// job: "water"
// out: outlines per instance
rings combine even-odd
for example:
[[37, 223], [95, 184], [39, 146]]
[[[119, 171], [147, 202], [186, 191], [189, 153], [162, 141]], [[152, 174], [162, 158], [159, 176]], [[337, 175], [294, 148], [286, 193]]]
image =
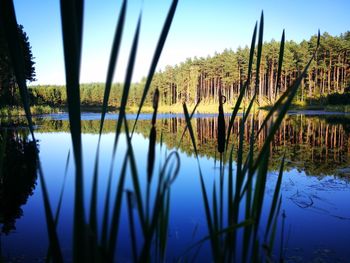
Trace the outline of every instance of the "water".
[[[285, 119], [275, 137], [272, 147], [265, 200], [268, 205], [271, 201], [282, 155], [286, 153], [286, 163], [282, 186], [282, 202], [281, 211], [285, 211], [284, 231], [281, 235], [282, 216], [279, 217], [276, 239], [276, 245], [282, 240], [285, 248], [283, 252], [286, 259], [297, 261], [323, 260], [327, 262], [346, 261], [350, 256], [348, 245], [350, 241], [350, 211], [349, 207], [350, 193], [349, 179], [350, 175], [350, 128], [348, 116], [343, 115], [305, 114], [293, 113]], [[187, 133], [179, 149], [181, 164], [179, 174], [171, 189], [170, 221], [169, 225], [167, 258], [171, 261], [179, 257], [191, 259], [195, 251], [185, 253], [190, 246], [208, 234], [202, 199], [198, 170], [190, 139]], [[21, 206], [22, 214], [16, 219], [15, 228], [9, 235], [1, 234], [1, 243], [2, 255], [11, 260], [15, 259], [21, 262], [35, 262], [44, 259], [48, 247], [46, 226], [40, 184], [38, 180], [32, 195], [28, 196], [26, 204]], [[67, 115], [53, 115], [35, 119], [36, 137], [39, 142], [40, 159], [46, 180], [52, 206], [55, 211], [63, 182], [67, 153], [72, 149]], [[216, 134], [217, 120], [215, 115], [195, 115], [193, 122], [201, 166], [206, 184], [211, 191], [214, 180], [218, 181], [220, 174], [216, 151]], [[92, 177], [99, 127], [100, 114], [82, 114], [82, 129], [86, 215], [88, 217]], [[157, 135], [155, 175], [159, 170], [159, 162], [164, 163], [165, 155], [176, 149], [185, 124], [183, 115], [160, 115], [157, 121]], [[73, 254], [71, 250], [74, 182], [74, 165], [70, 158], [58, 230], [62, 250], [68, 262]], [[108, 114], [101, 143], [98, 200], [99, 223], [101, 222], [107, 182], [107, 176], [109, 172], [114, 138], [115, 117]], [[151, 115], [145, 115], [141, 117], [132, 140], [142, 187], [146, 184], [146, 174], [149, 130]], [[118, 246], [118, 260], [127, 262], [131, 260], [130, 236], [126, 203], [122, 208], [121, 228]], [[126, 148], [125, 137], [122, 133], [118, 146], [112, 183], [112, 195], [114, 198], [120, 170]], [[196, 261], [208, 261], [210, 246], [207, 241], [201, 248]], [[268, 130], [264, 130], [257, 139], [257, 148], [262, 146]], [[124, 189], [134, 189], [129, 171]], [[247, 145], [252, 122], [247, 121], [245, 140]], [[238, 121], [234, 127], [233, 143], [237, 144]], [[257, 116], [253, 124], [257, 128], [262, 122], [262, 116]], [[160, 144], [160, 129], [163, 129], [163, 145]], [[129, 115], [130, 127], [135, 115]], [[278, 245], [274, 254], [278, 255], [279, 251]], [[146, 191], [144, 186], [141, 190], [144, 195]]]

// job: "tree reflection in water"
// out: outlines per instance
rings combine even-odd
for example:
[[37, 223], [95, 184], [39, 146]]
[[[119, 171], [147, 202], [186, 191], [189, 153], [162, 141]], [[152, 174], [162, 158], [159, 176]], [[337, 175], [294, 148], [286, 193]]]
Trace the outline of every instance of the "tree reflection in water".
[[16, 219], [20, 218], [23, 214], [22, 206], [27, 202], [29, 196], [32, 195], [35, 188], [37, 176], [37, 152], [36, 142], [28, 140], [27, 131], [25, 130], [17, 129], [13, 124], [1, 130], [0, 141], [1, 152], [0, 183], [0, 216], [1, 232], [7, 234], [16, 229], [15, 225]]

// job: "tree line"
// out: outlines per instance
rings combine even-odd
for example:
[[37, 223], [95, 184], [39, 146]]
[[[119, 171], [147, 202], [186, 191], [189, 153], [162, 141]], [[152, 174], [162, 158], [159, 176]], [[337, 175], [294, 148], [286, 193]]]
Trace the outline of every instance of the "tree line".
[[[247, 77], [250, 49], [246, 46], [235, 51], [228, 49], [207, 58], [193, 58], [174, 66], [168, 66], [162, 71], [154, 75], [153, 86], [158, 87], [162, 93], [163, 103], [170, 105], [176, 103], [185, 101], [187, 103], [195, 102], [199, 97], [205, 102], [218, 102], [219, 88], [229, 101], [234, 101]], [[350, 31], [338, 36], [332, 36], [325, 32], [321, 37], [320, 46], [316, 58], [312, 63], [306, 77], [303, 81], [297, 98], [302, 101], [333, 93], [343, 93], [350, 84]], [[309, 41], [303, 41], [299, 44], [293, 41], [286, 41], [284, 52], [282, 72], [277, 93], [285, 91], [301, 73], [314, 51], [317, 44], [317, 36], [312, 36]], [[272, 40], [263, 44], [262, 59], [260, 67], [260, 75], [258, 91], [258, 96], [260, 100], [264, 99], [270, 102], [274, 99], [277, 80], [277, 76], [280, 42]], [[251, 98], [255, 88], [255, 73], [256, 67], [254, 64], [253, 79], [246, 95]]]
[[[239, 93], [247, 77], [249, 55], [250, 51], [247, 45], [234, 51], [228, 49], [207, 58], [193, 58], [174, 66], [168, 66], [162, 71], [157, 72], [153, 77], [151, 91], [158, 87], [161, 94], [161, 105], [171, 105], [183, 102], [194, 103], [201, 97], [203, 104], [218, 103], [219, 88], [228, 101], [233, 104]], [[332, 36], [325, 32], [321, 37], [321, 44], [315, 59], [312, 63], [306, 76], [302, 82], [297, 98], [301, 101], [311, 101], [329, 95], [333, 103], [344, 101], [344, 95], [340, 95], [348, 92], [350, 83], [350, 31], [338, 36]], [[302, 72], [317, 44], [317, 36], [312, 36], [310, 40], [299, 43], [292, 41], [285, 42], [282, 72], [277, 90], [277, 76], [280, 42], [273, 40], [263, 43], [262, 59], [260, 69], [260, 75], [258, 91], [258, 100], [268, 103], [272, 103], [275, 97], [284, 92]], [[49, 85], [30, 87], [30, 97], [32, 105], [46, 105], [62, 107], [66, 105], [65, 86]], [[88, 106], [98, 106], [102, 105], [105, 87], [103, 83], [81, 84], [81, 104]], [[146, 79], [142, 79], [140, 83], [133, 83], [130, 90], [128, 106], [136, 106], [140, 102]], [[109, 105], [113, 107], [119, 107], [123, 86], [120, 82], [112, 85]], [[253, 65], [253, 78], [246, 92], [246, 97], [250, 98], [254, 94], [255, 86], [255, 65]], [[145, 104], [151, 104], [151, 95]]]

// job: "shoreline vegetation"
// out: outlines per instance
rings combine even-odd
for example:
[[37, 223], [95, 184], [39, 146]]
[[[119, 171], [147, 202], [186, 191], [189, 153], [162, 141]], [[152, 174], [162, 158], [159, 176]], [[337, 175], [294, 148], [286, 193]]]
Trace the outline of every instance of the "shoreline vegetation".
[[[142, 100], [142, 107], [140, 113], [153, 113], [152, 99], [155, 89], [159, 89], [159, 101], [158, 112], [165, 113], [183, 113], [182, 103], [186, 103], [192, 110], [200, 97], [201, 101], [196, 112], [203, 113], [217, 113], [219, 104], [219, 89], [227, 102], [223, 104], [224, 112], [231, 112], [239, 97], [240, 91], [247, 76], [250, 48], [246, 47], [239, 47], [236, 51], [226, 50], [211, 56], [189, 58], [177, 65], [164, 67], [165, 69], [155, 72], [151, 82], [144, 78], [137, 83], [131, 83], [125, 109], [127, 113], [137, 113]], [[321, 110], [335, 112], [350, 112], [350, 30], [336, 37], [324, 32], [320, 37], [320, 46], [314, 61], [311, 62], [309, 70], [303, 79], [291, 106], [290, 110]], [[256, 78], [256, 61], [252, 60], [252, 78], [244, 94], [240, 110], [247, 108], [256, 90], [256, 99], [253, 106], [253, 110], [270, 110], [277, 100], [300, 75], [302, 70], [307, 64], [307, 58], [313, 53], [317, 43], [317, 37], [312, 35], [308, 41], [304, 40], [299, 43], [287, 40], [284, 44], [284, 55], [283, 64], [279, 66], [278, 50], [281, 43], [274, 40], [262, 43], [262, 49], [258, 82]], [[117, 113], [121, 102], [124, 87], [124, 83], [107, 83], [98, 82], [79, 84], [81, 112], [102, 112], [104, 105], [105, 88], [110, 85], [107, 112]], [[66, 85], [32, 85], [28, 87], [29, 102], [33, 115], [68, 112]], [[11, 99], [0, 93], [0, 98], [4, 101], [3, 106], [0, 110], [0, 116], [9, 116], [24, 115], [24, 109], [20, 108], [20, 92], [13, 89]], [[143, 97], [143, 90], [147, 85], [149, 96]]]
[[[290, 107], [289, 111], [307, 111], [311, 110], [329, 112], [350, 113], [350, 104], [338, 104], [334, 105], [330, 104], [309, 104], [297, 101]], [[57, 106], [39, 105], [30, 106], [32, 115], [35, 116], [46, 114], [68, 113], [68, 110], [66, 106], [61, 107]], [[0, 109], [0, 117], [19, 116], [25, 116], [25, 112], [22, 106], [6, 106], [1, 108]], [[211, 114], [217, 114], [219, 105], [216, 103], [210, 102], [212, 103], [202, 103], [197, 106], [196, 113]], [[158, 105], [158, 113], [183, 113], [182, 104], [179, 103], [171, 105]], [[101, 113], [102, 105], [81, 105], [81, 112]], [[252, 108], [255, 111], [265, 111], [267, 112], [271, 109], [272, 105], [266, 103], [262, 104], [255, 103]], [[133, 114], [137, 113], [138, 109], [138, 105], [132, 105], [126, 108], [126, 113]], [[224, 112], [230, 113], [234, 107], [235, 103], [234, 102], [223, 105]], [[152, 106], [146, 105], [142, 107], [141, 113], [152, 113], [153, 110]], [[118, 113], [118, 108], [113, 106], [109, 106], [107, 112], [108, 113]], [[239, 112], [243, 112], [244, 108], [248, 108], [248, 103], [242, 103], [243, 107], [240, 107]], [[196, 104], [189, 104], [187, 108], [192, 111]]]
[[[224, 112], [231, 112], [238, 100], [240, 91], [247, 76], [250, 48], [246, 47], [240, 47], [235, 51], [227, 49], [211, 56], [189, 58], [175, 66], [167, 66], [162, 70], [155, 72], [151, 82], [144, 78], [137, 83], [131, 83], [125, 109], [127, 113], [137, 113], [142, 100], [142, 107], [140, 113], [153, 113], [152, 99], [155, 89], [159, 89], [159, 101], [158, 112], [165, 113], [183, 113], [182, 103], [186, 103], [192, 110], [200, 97], [201, 101], [198, 107], [197, 113], [217, 113], [219, 104], [219, 89], [227, 102], [223, 106]], [[320, 47], [315, 58], [311, 63], [308, 73], [304, 77], [293, 101], [290, 110], [321, 110], [335, 112], [350, 112], [350, 30], [336, 37], [324, 32], [320, 37]], [[252, 80], [246, 88], [240, 110], [246, 109], [255, 93], [256, 99], [253, 106], [253, 110], [270, 110], [277, 100], [300, 75], [302, 70], [307, 64], [307, 58], [313, 53], [317, 43], [317, 37], [312, 35], [308, 41], [304, 40], [299, 43], [287, 40], [284, 44], [284, 55], [283, 64], [279, 66], [278, 50], [281, 43], [274, 40], [262, 43], [262, 49], [258, 82], [256, 78], [256, 61], [252, 60]], [[109, 85], [109, 97], [107, 111], [116, 113], [121, 103], [124, 83], [107, 83], [98, 82], [79, 84], [81, 112], [103, 112], [105, 89]], [[47, 85], [32, 85], [28, 87], [29, 104], [33, 115], [68, 112], [68, 103], [65, 85]], [[16, 116], [25, 114], [24, 109], [20, 108], [21, 102], [19, 91], [14, 88], [11, 92], [11, 96], [0, 94], [3, 106], [0, 110], [0, 116]], [[149, 96], [143, 97], [143, 90], [148, 85]]]

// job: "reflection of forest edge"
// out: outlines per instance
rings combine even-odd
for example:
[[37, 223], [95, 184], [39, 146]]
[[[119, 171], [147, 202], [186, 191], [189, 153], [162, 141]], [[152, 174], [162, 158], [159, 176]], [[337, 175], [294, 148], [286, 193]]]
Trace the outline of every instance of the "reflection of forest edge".
[[21, 207], [27, 203], [28, 198], [32, 195], [36, 185], [37, 173], [37, 153], [36, 142], [31, 141], [28, 139], [26, 131], [22, 129], [19, 130], [12, 126], [5, 129], [1, 129], [0, 142], [1, 149], [0, 164], [0, 216], [1, 232], [7, 234], [16, 229], [15, 223], [18, 218], [22, 217], [23, 211]]
[[[350, 148], [350, 130], [349, 119], [343, 117], [333, 116], [322, 116], [306, 117], [302, 115], [296, 115], [285, 118], [272, 143], [270, 165], [270, 170], [277, 170], [280, 164], [280, 160], [283, 154], [286, 153], [287, 163], [286, 169], [295, 168], [306, 172], [306, 174], [315, 175], [329, 175], [337, 173], [337, 171], [347, 165], [349, 160]], [[194, 118], [192, 122], [200, 156], [214, 158], [217, 154], [217, 118]], [[159, 142], [161, 129], [163, 129], [163, 140], [168, 148], [175, 148], [179, 141], [183, 130], [185, 126], [185, 119], [177, 117], [165, 119], [159, 119], [157, 125], [157, 139]], [[37, 132], [69, 132], [69, 125], [68, 121], [47, 119], [36, 119], [35, 122], [37, 128]], [[99, 120], [86, 120], [82, 122], [82, 133], [98, 133], [100, 124]], [[148, 138], [151, 125], [151, 120], [140, 120], [135, 131]], [[189, 155], [194, 154], [190, 138], [187, 132], [179, 149]], [[115, 132], [116, 120], [105, 120], [104, 133]], [[269, 126], [268, 124], [265, 129], [261, 132], [256, 140], [256, 147], [260, 148], [265, 140]], [[252, 118], [245, 125], [245, 145], [244, 152], [247, 153], [248, 149], [249, 131], [251, 130]], [[238, 132], [239, 118], [234, 123], [232, 141], [235, 145], [239, 144], [237, 136]], [[255, 133], [264, 120], [262, 115], [256, 115], [253, 122]], [[225, 124], [228, 125], [228, 117]], [[129, 121], [131, 126], [133, 121]]]

